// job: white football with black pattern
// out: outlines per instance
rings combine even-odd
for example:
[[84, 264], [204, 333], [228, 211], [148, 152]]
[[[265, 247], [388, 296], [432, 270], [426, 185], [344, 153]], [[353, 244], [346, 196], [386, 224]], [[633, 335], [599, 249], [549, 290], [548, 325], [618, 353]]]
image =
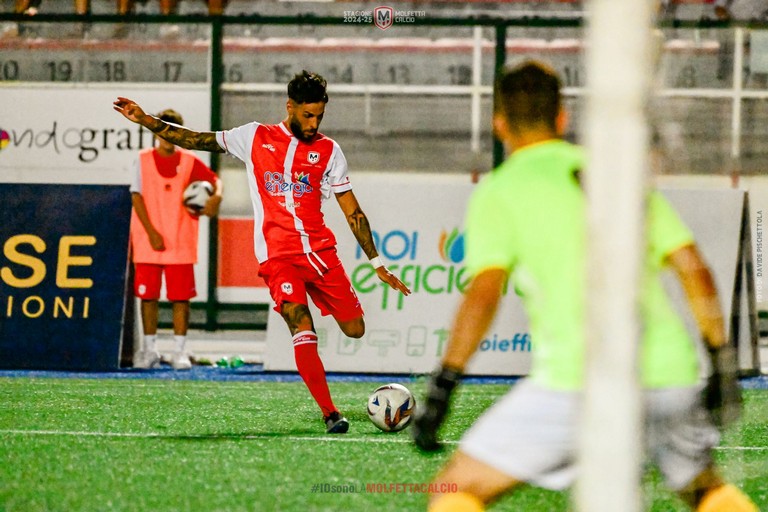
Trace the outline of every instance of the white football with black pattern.
[[191, 214], [198, 215], [209, 199], [214, 191], [213, 186], [207, 181], [194, 181], [187, 186], [183, 193], [183, 204]]
[[415, 399], [411, 391], [403, 385], [394, 383], [380, 386], [369, 396], [367, 410], [369, 418], [374, 425], [385, 432], [396, 432], [405, 429], [411, 422], [415, 404]]

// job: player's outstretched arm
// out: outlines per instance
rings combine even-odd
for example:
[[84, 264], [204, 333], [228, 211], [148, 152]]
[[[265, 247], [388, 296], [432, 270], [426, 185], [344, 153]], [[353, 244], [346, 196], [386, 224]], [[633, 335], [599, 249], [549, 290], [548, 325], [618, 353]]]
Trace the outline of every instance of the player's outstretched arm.
[[113, 108], [127, 119], [143, 126], [165, 140], [177, 146], [187, 149], [221, 153], [225, 151], [217, 144], [215, 132], [197, 132], [175, 124], [169, 123], [147, 113], [134, 101], [123, 97], [118, 97], [113, 104]]
[[[354, 194], [351, 190], [336, 194], [337, 200], [347, 221], [350, 228], [363, 251], [370, 260], [377, 261], [378, 256], [369, 222], [366, 216], [362, 210]], [[402, 281], [393, 274], [383, 265], [376, 266], [377, 277], [394, 289], [399, 291], [405, 295], [409, 295], [411, 291]]]
[[723, 317], [715, 284], [710, 270], [695, 245], [691, 244], [678, 249], [668, 256], [668, 261], [676, 273], [686, 294], [691, 309], [708, 349], [712, 367], [711, 373], [707, 380], [703, 395], [704, 403], [710, 413], [715, 424], [721, 427], [728, 425], [740, 417], [744, 405], [738, 378], [738, 359], [734, 347], [727, 342]]
[[482, 271], [473, 278], [454, 317], [447, 347], [442, 360], [443, 366], [447, 366], [463, 372], [466, 364], [475, 352], [492, 322], [501, 299], [504, 286], [508, 278], [508, 272], [500, 267]]
[[486, 332], [494, 319], [502, 294], [503, 287], [508, 277], [507, 271], [500, 269], [489, 269], [478, 274], [470, 284], [455, 315], [447, 348], [442, 360], [441, 365], [429, 381], [424, 405], [417, 409], [412, 429], [412, 435], [416, 446], [425, 451], [433, 451], [441, 447], [437, 434], [449, 408], [450, 396], [464, 370], [467, 363], [476, 350]]
[[724, 322], [717, 291], [713, 277], [709, 268], [695, 245], [689, 244], [674, 251], [668, 256], [667, 260], [675, 272], [684, 290], [692, 312], [703, 337], [710, 348], [716, 349], [724, 345], [726, 341]]

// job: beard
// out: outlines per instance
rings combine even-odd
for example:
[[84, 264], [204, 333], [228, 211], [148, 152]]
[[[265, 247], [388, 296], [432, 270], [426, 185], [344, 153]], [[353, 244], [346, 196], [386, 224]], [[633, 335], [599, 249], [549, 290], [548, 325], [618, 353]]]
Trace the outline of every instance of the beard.
[[314, 138], [317, 132], [318, 131], [314, 131], [311, 135], [307, 135], [302, 129], [301, 125], [294, 117], [289, 120], [289, 126], [291, 131], [295, 137], [304, 142], [311, 142]]

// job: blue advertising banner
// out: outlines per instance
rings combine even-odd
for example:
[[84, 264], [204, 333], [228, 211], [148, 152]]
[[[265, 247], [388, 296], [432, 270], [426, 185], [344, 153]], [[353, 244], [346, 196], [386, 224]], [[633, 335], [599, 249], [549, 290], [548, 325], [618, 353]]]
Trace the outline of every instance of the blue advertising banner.
[[78, 185], [0, 184], [0, 328], [0, 367], [19, 369], [54, 369], [104, 371], [118, 368], [123, 329], [131, 206], [129, 187], [122, 185]]

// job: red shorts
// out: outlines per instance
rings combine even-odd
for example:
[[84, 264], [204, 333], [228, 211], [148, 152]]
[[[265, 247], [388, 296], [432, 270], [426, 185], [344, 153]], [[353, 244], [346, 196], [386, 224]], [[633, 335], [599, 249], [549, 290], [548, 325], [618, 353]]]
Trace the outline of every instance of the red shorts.
[[168, 301], [186, 301], [196, 296], [196, 291], [193, 264], [179, 264], [165, 265], [142, 263], [135, 263], [134, 292], [137, 298], [148, 300], [158, 300], [160, 296], [162, 274], [165, 273], [166, 293]]
[[259, 274], [265, 281], [270, 290], [271, 297], [275, 303], [275, 310], [281, 314], [282, 304], [286, 302], [308, 305], [308, 294], [323, 316], [331, 315], [338, 321], [346, 322], [363, 316], [363, 309], [347, 275], [343, 268], [334, 248], [312, 253], [269, 259], [260, 266]]

